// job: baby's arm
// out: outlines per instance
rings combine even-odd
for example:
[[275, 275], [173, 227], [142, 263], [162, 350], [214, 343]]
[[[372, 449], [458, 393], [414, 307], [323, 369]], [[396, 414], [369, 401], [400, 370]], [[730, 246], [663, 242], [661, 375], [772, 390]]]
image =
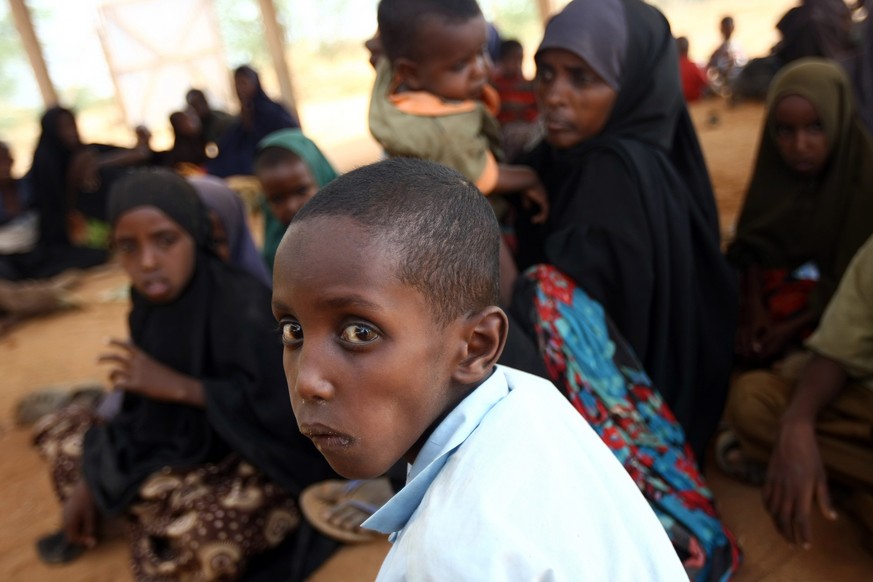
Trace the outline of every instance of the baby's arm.
[[525, 206], [528, 207], [532, 204], [540, 208], [539, 212], [532, 217], [532, 222], [536, 224], [544, 223], [548, 216], [549, 210], [548, 197], [544, 187], [535, 172], [528, 166], [499, 164], [498, 166], [497, 183], [491, 192], [502, 193], [521, 192]]

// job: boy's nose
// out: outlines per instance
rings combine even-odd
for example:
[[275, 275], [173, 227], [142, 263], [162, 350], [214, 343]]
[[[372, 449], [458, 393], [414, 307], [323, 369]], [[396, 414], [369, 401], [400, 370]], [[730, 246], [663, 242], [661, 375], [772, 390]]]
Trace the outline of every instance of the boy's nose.
[[307, 350], [304, 342], [304, 346], [300, 348], [296, 364], [296, 378], [289, 378], [289, 386], [293, 386], [293, 390], [302, 401], [325, 401], [331, 399], [334, 393], [333, 385], [324, 375], [325, 368], [321, 364], [320, 359], [313, 349]]

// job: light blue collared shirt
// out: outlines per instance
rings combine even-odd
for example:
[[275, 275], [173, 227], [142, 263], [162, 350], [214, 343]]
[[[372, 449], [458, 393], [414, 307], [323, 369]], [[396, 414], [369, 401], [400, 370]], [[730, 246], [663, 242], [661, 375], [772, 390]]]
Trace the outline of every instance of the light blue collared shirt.
[[406, 486], [362, 525], [367, 528], [390, 534], [393, 545], [382, 566], [377, 580], [688, 580], [662, 526], [627, 473], [596, 434], [550, 382], [510, 368], [498, 367], [491, 377], [468, 396], [435, 429], [410, 468]]

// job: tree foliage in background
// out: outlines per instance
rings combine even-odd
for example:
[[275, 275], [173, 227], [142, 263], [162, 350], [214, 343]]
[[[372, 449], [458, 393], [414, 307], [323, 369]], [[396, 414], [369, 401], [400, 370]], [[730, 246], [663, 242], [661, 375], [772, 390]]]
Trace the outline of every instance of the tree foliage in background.
[[259, 6], [255, 0], [215, 0], [214, 3], [221, 36], [230, 68], [234, 68], [242, 64], [252, 64], [256, 67], [260, 67], [269, 62], [268, 50], [264, 38], [264, 30], [261, 18]]

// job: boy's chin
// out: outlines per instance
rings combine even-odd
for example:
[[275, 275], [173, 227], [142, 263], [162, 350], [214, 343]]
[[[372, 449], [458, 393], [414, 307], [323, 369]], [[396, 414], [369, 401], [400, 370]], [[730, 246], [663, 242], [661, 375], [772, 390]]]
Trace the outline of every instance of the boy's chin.
[[331, 467], [336, 473], [345, 478], [351, 480], [362, 480], [375, 479], [381, 477], [386, 474], [393, 464], [384, 467], [380, 465], [349, 463], [344, 460], [337, 460], [326, 457], [327, 460]]

